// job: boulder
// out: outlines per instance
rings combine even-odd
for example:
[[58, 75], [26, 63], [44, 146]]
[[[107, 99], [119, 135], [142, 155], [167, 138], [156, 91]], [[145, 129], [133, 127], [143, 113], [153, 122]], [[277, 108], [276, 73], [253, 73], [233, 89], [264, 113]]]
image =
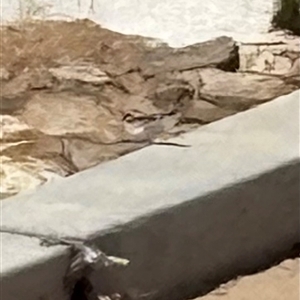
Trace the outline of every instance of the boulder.
[[298, 88], [292, 84], [287, 84], [280, 78], [266, 75], [262, 75], [241, 73], [230, 73], [215, 69], [204, 69], [199, 71], [199, 75], [201, 76], [203, 84], [200, 91], [200, 97], [204, 100], [218, 106], [218, 107], [237, 111], [241, 111], [251, 107], [290, 93]]
[[[206, 124], [291, 92], [299, 87], [299, 50], [296, 42], [268, 41], [264, 44], [243, 44], [238, 47], [236, 42], [227, 36], [181, 48], [173, 48], [164, 43], [150, 38], [116, 33], [85, 20], [73, 22], [48, 22], [27, 24], [21, 34], [2, 29], [6, 43], [2, 53], [1, 78], [1, 147], [0, 152], [3, 163], [1, 174], [4, 184], [1, 188], [1, 197], [48, 182], [47, 172], [61, 176], [68, 176], [102, 162], [113, 159], [151, 144], [152, 140], [161, 140], [193, 129], [202, 124]], [[252, 70], [259, 74], [248, 74]]]
[[123, 128], [122, 123], [112, 116], [112, 114], [102, 106], [96, 103], [95, 97], [84, 95], [79, 96], [72, 93], [63, 92], [54, 94], [48, 93], [40, 93], [36, 95], [28, 101], [21, 115], [24, 120], [31, 126], [37, 128], [45, 134], [56, 136], [81, 137], [105, 143], [112, 142], [119, 139]]

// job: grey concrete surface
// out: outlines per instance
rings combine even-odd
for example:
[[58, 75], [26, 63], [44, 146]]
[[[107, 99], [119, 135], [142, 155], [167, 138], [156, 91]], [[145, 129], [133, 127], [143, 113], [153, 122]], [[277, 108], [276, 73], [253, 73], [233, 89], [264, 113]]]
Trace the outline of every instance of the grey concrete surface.
[[0, 288], [1, 300], [39, 300], [43, 299], [52, 300], [61, 300], [68, 299], [68, 295], [63, 291], [62, 278], [65, 273], [69, 262], [66, 247], [61, 246], [53, 247], [40, 247], [38, 239], [12, 234], [4, 233], [0, 233], [1, 251], [1, 284]]
[[137, 295], [151, 293], [155, 296], [168, 295], [187, 294], [195, 282], [202, 291], [234, 274], [251, 271], [261, 265], [270, 263], [290, 249], [299, 239], [299, 91], [247, 111], [203, 127], [173, 140], [180, 143], [191, 144], [191, 148], [181, 148], [166, 146], [152, 146], [80, 173], [61, 181], [47, 184], [32, 193], [28, 192], [1, 202], [2, 218], [2, 229], [7, 231], [80, 238], [94, 238], [101, 248], [109, 254], [128, 258], [132, 261], [127, 269], [113, 271], [108, 274], [95, 273], [93, 280], [96, 285], [109, 292], [115, 289]]
[[93, 279], [94, 285], [103, 288], [105, 286], [107, 294], [117, 291], [129, 294], [134, 300], [136, 295], [153, 294], [154, 299], [190, 299], [236, 276], [253, 272], [260, 268], [265, 267], [284, 257], [299, 240], [300, 235], [299, 228], [299, 163], [295, 161], [290, 164], [264, 174], [258, 177], [208, 195], [195, 198], [181, 205], [167, 210], [147, 219], [133, 222], [115, 232], [95, 239], [103, 250], [129, 259], [131, 263], [128, 268], [111, 271], [107, 273], [95, 273]]
[[299, 91], [284, 97], [203, 127], [173, 140], [177, 142], [192, 145], [189, 149], [169, 146], [152, 146], [77, 174], [66, 179], [44, 185], [36, 191], [24, 193], [1, 202], [2, 218], [2, 228], [6, 229], [45, 235], [58, 235], [85, 238], [98, 230], [102, 232], [135, 219], [188, 201], [267, 172], [299, 158]]

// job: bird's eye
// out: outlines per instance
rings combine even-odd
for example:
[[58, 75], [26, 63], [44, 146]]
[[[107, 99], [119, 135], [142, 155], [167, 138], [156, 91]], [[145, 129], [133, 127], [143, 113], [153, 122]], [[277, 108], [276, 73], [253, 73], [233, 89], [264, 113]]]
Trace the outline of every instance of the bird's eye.
[[124, 121], [129, 122], [133, 120], [133, 118], [132, 114], [128, 113], [127, 113], [123, 116], [122, 121]]

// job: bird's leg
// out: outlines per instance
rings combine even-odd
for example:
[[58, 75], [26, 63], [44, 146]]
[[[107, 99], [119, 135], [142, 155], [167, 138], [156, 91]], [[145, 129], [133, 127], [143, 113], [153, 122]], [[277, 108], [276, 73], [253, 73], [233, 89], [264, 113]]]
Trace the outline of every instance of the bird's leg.
[[95, 13], [94, 6], [94, 0], [91, 0], [89, 10], [89, 12]]

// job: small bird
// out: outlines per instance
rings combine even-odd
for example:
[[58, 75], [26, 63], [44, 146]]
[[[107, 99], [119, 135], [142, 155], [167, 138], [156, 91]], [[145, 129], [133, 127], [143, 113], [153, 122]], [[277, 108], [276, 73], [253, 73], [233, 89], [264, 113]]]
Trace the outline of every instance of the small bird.
[[140, 140], [152, 140], [155, 138], [164, 131], [164, 127], [162, 124], [162, 115], [152, 115], [146, 116], [142, 114], [136, 114], [134, 115], [130, 113], [128, 113], [123, 117], [124, 127], [126, 132], [135, 137], [135, 139]]

